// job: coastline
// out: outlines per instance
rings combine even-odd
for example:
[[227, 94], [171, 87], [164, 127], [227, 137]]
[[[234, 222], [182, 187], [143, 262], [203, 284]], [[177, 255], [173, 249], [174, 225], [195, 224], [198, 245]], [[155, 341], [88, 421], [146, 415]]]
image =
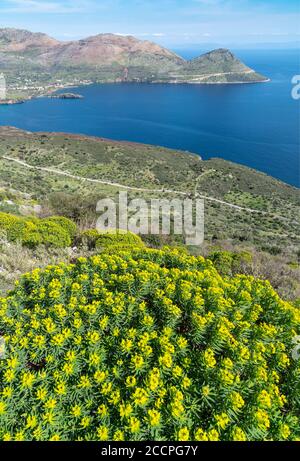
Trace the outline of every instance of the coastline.
[[25, 98], [23, 99], [18, 99], [16, 100], [12, 99], [4, 100], [0, 100], [0, 106], [7, 106], [11, 105], [22, 104], [32, 98]]
[[[0, 106], [23, 104], [29, 101], [34, 99], [43, 98], [67, 100], [68, 98], [53, 97], [57, 91], [66, 90], [74, 88], [79, 88], [92, 85], [116, 84], [125, 83], [153, 84], [180, 85], [214, 85], [218, 86], [223, 85], [238, 85], [243, 84], [243, 85], [263, 83], [267, 83], [271, 82], [271, 78], [268, 78], [264, 80], [247, 81], [219, 82], [203, 82], [181, 81], [180, 82], [174, 81], [158, 81], [148, 82], [142, 81], [138, 82], [134, 81], [113, 81], [81, 83], [67, 84], [40, 94], [35, 94], [23, 97], [19, 99], [15, 99], [11, 98], [4, 102], [0, 100]], [[74, 100], [79, 100], [83, 98], [74, 98]]]
[[267, 78], [269, 79], [262, 80], [258, 80], [245, 82], [246, 81], [223, 82], [188, 82], [189, 84], [202, 85], [239, 85], [241, 84], [246, 85], [250, 84], [267, 83], [271, 82], [271, 78]]
[[[13, 105], [22, 104], [34, 99], [43, 98], [50, 98], [58, 91], [70, 89], [75, 88], [80, 88], [86, 86], [88, 86], [94, 84], [94, 82], [84, 83], [79, 83], [81, 82], [77, 83], [71, 84], [70, 83], [51, 89], [50, 89], [45, 92], [37, 94], [33, 94], [17, 99], [9, 98], [6, 100], [0, 100], [0, 106]], [[63, 100], [65, 98], [61, 98], [58, 97], [53, 99], [61, 99]], [[80, 98], [73, 98], [76, 99], [82, 99]]]

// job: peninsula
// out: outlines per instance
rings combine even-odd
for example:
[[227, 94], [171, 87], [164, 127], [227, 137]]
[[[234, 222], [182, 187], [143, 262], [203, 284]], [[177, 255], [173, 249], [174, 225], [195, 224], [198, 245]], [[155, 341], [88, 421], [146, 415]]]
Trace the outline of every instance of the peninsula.
[[177, 54], [159, 45], [149, 41], [143, 41], [131, 36], [122, 36], [111, 34], [101, 34], [77, 41], [59, 41], [41, 33], [34, 33], [24, 30], [6, 28], [0, 30], [0, 70], [5, 76], [8, 94], [8, 98], [13, 99], [44, 95], [64, 88], [95, 83], [135, 82], [146, 83], [160, 83], [221, 84], [259, 83], [268, 81], [268, 78], [258, 73], [243, 63], [228, 49], [217, 49], [191, 60], [186, 60]]

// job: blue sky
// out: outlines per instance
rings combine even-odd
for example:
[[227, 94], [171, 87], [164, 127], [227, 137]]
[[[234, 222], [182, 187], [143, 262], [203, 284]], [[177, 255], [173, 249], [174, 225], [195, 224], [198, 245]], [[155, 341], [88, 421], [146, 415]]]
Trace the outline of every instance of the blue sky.
[[265, 43], [279, 43], [300, 41], [300, 0], [295, 0], [0, 0], [0, 27], [10, 27], [23, 28], [35, 31], [41, 31], [62, 40], [71, 40], [106, 32], [137, 36], [142, 39], [152, 40], [168, 46], [182, 45], [187, 47], [191, 44], [213, 44], [242, 46], [252, 44], [256, 46]]

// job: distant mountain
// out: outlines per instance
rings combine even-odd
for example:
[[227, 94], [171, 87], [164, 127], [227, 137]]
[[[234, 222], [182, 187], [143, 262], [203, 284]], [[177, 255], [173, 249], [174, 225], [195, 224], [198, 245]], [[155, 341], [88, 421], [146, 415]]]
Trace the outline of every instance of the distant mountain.
[[142, 41], [130, 36], [122, 36], [111, 34], [103, 34], [76, 41], [61, 42], [41, 33], [33, 33], [25, 30], [7, 29], [0, 29], [0, 70], [6, 74], [9, 86], [15, 89], [25, 88], [46, 87], [49, 82], [53, 84], [58, 81], [65, 83], [75, 82], [86, 80], [94, 82], [138, 81], [143, 82], [196, 83], [236, 83], [259, 82], [266, 81], [266, 77], [258, 74], [238, 60], [229, 50], [221, 49], [213, 51], [190, 61], [184, 59], [173, 52], [157, 44], [147, 41]]
[[24, 30], [5, 28], [0, 30], [0, 51], [9, 53], [10, 52], [24, 52], [35, 49], [41, 51], [47, 48], [50, 48], [59, 45], [58, 41], [50, 37], [45, 34], [39, 33], [34, 33]]
[[189, 61], [189, 67], [194, 70], [198, 70], [202, 69], [204, 73], [208, 69], [212, 72], [230, 72], [228, 71], [242, 72], [250, 70], [249, 67], [246, 66], [233, 55], [234, 54], [227, 49], [223, 49], [222, 48], [209, 52], [199, 57]]
[[233, 53], [230, 50], [221, 48], [207, 53], [197, 58], [188, 61], [185, 67], [187, 74], [195, 75], [200, 73], [200, 78], [202, 82], [213, 83], [229, 83], [241, 80], [242, 82], [246, 82], [266, 80], [266, 78], [257, 73], [235, 57]]
[[77, 41], [60, 42], [43, 34], [13, 29], [0, 29], [0, 51], [2, 59], [13, 54], [17, 59], [20, 55], [29, 61], [33, 60], [35, 65], [40, 65], [47, 68], [53, 68], [70, 66], [75, 68], [79, 66], [103, 67], [108, 66], [133, 66], [138, 65], [147, 66], [151, 66], [158, 63], [175, 68], [185, 62], [185, 61], [174, 53], [154, 43], [146, 41], [142, 41], [130, 36], [121, 36], [110, 34], [102, 34]]

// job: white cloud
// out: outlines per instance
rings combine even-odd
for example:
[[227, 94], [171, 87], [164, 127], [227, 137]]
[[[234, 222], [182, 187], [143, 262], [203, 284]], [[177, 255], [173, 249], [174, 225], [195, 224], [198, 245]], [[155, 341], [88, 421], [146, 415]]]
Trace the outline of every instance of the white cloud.
[[87, 0], [65, 0], [64, 2], [37, 0], [7, 0], [6, 2], [7, 6], [1, 7], [0, 5], [0, 11], [8, 13], [50, 13], [54, 14], [61, 13], [80, 12], [85, 11], [87, 7], [91, 6], [91, 2]]
[[121, 36], [121, 37], [125, 37], [135, 35], [130, 33], [125, 33], [115, 32], [114, 35]]
[[214, 5], [218, 4], [223, 3], [223, 0], [194, 0], [195, 2], [205, 5]]
[[167, 36], [167, 35], [163, 33], [159, 33], [141, 32], [136, 32], [128, 33], [130, 32], [124, 33], [118, 32], [114, 32], [114, 36], [115, 35], [123, 37], [130, 36], [138, 37], [142, 39], [156, 38], [162, 38]]
[[63, 36], [61, 37], [72, 39], [77, 39], [78, 37], [78, 35], [76, 34], [68, 33], [64, 33], [60, 35]]

